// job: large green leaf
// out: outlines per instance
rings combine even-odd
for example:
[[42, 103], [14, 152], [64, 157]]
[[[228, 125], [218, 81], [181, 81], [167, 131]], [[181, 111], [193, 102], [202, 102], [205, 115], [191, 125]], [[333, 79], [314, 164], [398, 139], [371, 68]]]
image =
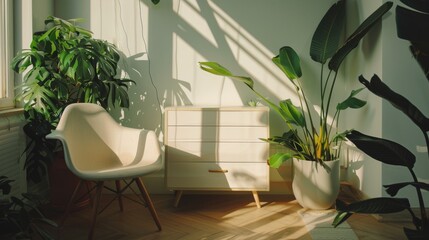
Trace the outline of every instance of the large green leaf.
[[360, 41], [366, 34], [383, 16], [392, 7], [393, 3], [389, 1], [385, 3], [381, 6], [362, 22], [359, 26], [349, 37], [346, 41], [344, 45], [335, 53], [329, 62], [329, 69], [337, 72], [341, 64], [344, 59], [353, 49], [357, 47]]
[[363, 107], [366, 103], [366, 101], [356, 98], [355, 97], [360, 91], [364, 89], [365, 88], [359, 88], [361, 89], [353, 90], [347, 99], [337, 105], [337, 110], [344, 110], [348, 108], [358, 109], [359, 108]]
[[11, 66], [12, 70], [18, 73], [23, 73], [27, 68], [31, 66], [38, 67], [41, 65], [43, 57], [44, 54], [40, 52], [36, 51], [34, 51], [24, 50], [13, 58], [11, 62]]
[[310, 55], [313, 60], [320, 63], [324, 64], [327, 59], [331, 58], [336, 51], [337, 51], [342, 33], [343, 33], [346, 20], [345, 17], [345, 11], [346, 9], [344, 0], [340, 0], [332, 6], [326, 13], [320, 22], [314, 33], [311, 44], [310, 49]]
[[270, 167], [277, 168], [278, 168], [286, 161], [292, 158], [292, 155], [289, 153], [276, 153], [272, 155], [269, 158], [268, 162]]
[[295, 107], [289, 98], [288, 100], [281, 101], [279, 105], [282, 111], [281, 112], [283, 116], [283, 118], [287, 120], [287, 122], [294, 124], [298, 126], [304, 127], [306, 123], [305, 118], [300, 108]]
[[299, 157], [301, 159], [312, 159], [314, 158], [310, 154], [305, 151], [304, 150], [303, 146], [301, 145], [302, 141], [299, 137], [296, 129], [292, 129], [288, 131], [283, 133], [282, 136], [274, 136], [267, 139], [260, 139], [267, 142], [281, 145], [294, 152], [293, 156], [295, 157]]
[[406, 98], [390, 89], [386, 84], [382, 82], [380, 78], [375, 74], [374, 74], [370, 81], [367, 80], [362, 76], [359, 77], [359, 81], [369, 89], [373, 93], [383, 98], [391, 103], [395, 107], [400, 110], [410, 118], [421, 130], [425, 132], [429, 131], [429, 118], [423, 115], [421, 111]]
[[92, 59], [93, 59], [91, 55], [89, 55], [87, 50], [83, 48], [77, 48], [79, 49], [72, 50], [69, 54], [73, 54], [73, 58], [69, 61], [71, 62], [69, 69], [74, 75], [70, 74], [69, 76], [74, 79], [80, 81], [82, 81], [94, 79], [95, 75], [95, 70], [92, 64]]
[[278, 66], [278, 62], [280, 65], [282, 70], [290, 80], [296, 79], [301, 77], [302, 73], [300, 63], [300, 59], [298, 55], [293, 48], [292, 48], [288, 46], [283, 46], [279, 51], [279, 53], [278, 57], [273, 58], [273, 62]]
[[240, 76], [233, 75], [230, 71], [221, 65], [215, 62], [199, 62], [201, 70], [202, 69], [203, 70], [211, 73], [217, 75], [229, 77], [233, 79], [238, 80], [246, 84], [249, 88], [253, 89], [253, 84], [254, 84], [252, 79], [248, 77]]
[[382, 214], [400, 212], [404, 210], [410, 209], [410, 204], [408, 199], [404, 198], [389, 198], [382, 197], [378, 198], [374, 198], [352, 203], [348, 205], [341, 201], [337, 199], [336, 208], [338, 212], [332, 224], [335, 228], [336, 227], [343, 222], [354, 213], [373, 214]]
[[401, 145], [392, 141], [363, 134], [355, 130], [351, 130], [347, 135], [347, 139], [354, 143], [356, 146], [358, 148], [371, 157], [386, 164], [404, 166], [412, 169], [415, 163], [416, 159], [415, 155], [407, 149]]

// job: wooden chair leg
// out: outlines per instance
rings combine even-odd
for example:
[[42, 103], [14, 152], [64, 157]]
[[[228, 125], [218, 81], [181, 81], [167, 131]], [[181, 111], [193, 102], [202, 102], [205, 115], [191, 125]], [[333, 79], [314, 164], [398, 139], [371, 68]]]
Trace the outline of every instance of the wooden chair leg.
[[256, 208], [261, 208], [261, 206], [258, 193], [257, 191], [252, 191], [252, 194], [254, 198], [256, 206], [258, 207]]
[[174, 194], [176, 194], [175, 196], [174, 207], [175, 207], [177, 208], [179, 204], [179, 200], [180, 201], [183, 194], [183, 190], [179, 190]]
[[141, 179], [137, 177], [137, 178], [134, 179], [142, 195], [143, 199], [144, 199], [151, 214], [153, 219], [155, 222], [160, 232], [162, 229], [161, 224], [153, 204], [147, 191]]
[[115, 181], [117, 194], [119, 205], [120, 211], [123, 212], [123, 204], [121, 184], [120, 180], [117, 180]]
[[60, 226], [62, 226], [64, 223], [70, 212], [77, 194], [82, 186], [84, 180], [80, 179], [73, 192], [69, 201], [67, 205], [64, 213], [60, 222]]
[[100, 202], [102, 190], [103, 190], [104, 182], [102, 181], [98, 181], [100, 182], [96, 182], [96, 194], [94, 202], [92, 217], [89, 234], [88, 237], [89, 240], [93, 239], [95, 224], [96, 226], [96, 221], [98, 213], [98, 207]]
[[92, 207], [93, 205], [92, 189], [92, 182], [85, 180], [87, 181], [84, 181], [88, 195], [89, 199], [89, 203]]

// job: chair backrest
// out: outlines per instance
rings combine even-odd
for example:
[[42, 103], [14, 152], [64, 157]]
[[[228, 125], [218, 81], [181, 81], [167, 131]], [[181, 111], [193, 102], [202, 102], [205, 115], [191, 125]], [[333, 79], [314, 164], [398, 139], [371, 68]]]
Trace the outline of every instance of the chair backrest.
[[66, 107], [56, 129], [52, 134], [60, 134], [62, 137], [50, 137], [60, 139], [63, 145], [65, 153], [65, 159], [68, 167], [77, 175], [83, 177], [82, 171], [95, 171], [136, 164], [142, 162], [145, 166], [161, 160], [162, 165], [162, 158], [158, 140], [154, 131], [123, 127], [114, 120], [105, 109], [96, 104], [88, 103], [75, 103]]
[[98, 169], [109, 166], [122, 165], [116, 153], [117, 146], [120, 139], [117, 135], [119, 131], [120, 125], [99, 105], [87, 103], [70, 104], [64, 111], [56, 130], [62, 133], [65, 141], [62, 145], [66, 145], [66, 150], [70, 158], [65, 160], [69, 161], [67, 165], [80, 171]]

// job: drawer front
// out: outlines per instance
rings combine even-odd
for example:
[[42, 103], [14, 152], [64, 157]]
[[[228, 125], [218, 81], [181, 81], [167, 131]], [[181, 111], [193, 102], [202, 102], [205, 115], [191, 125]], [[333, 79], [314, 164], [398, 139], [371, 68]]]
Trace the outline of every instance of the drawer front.
[[171, 189], [186, 190], [250, 190], [265, 191], [269, 190], [269, 171], [267, 163], [221, 163], [217, 164], [211, 163], [179, 163], [175, 162], [167, 164], [167, 187]]
[[237, 127], [215, 126], [211, 127], [207, 126], [196, 126], [192, 127], [184, 126], [168, 126], [168, 134], [167, 138], [168, 144], [172, 141], [240, 141], [251, 142], [249, 141], [257, 142], [262, 141], [258, 138], [267, 138], [268, 134], [268, 129], [265, 127]]
[[189, 142], [185, 141], [173, 142], [169, 142], [166, 146], [166, 158], [171, 162], [245, 162], [266, 162], [269, 154], [268, 143], [261, 141], [257, 142]]
[[216, 126], [220, 125], [225, 126], [268, 126], [268, 108], [264, 107], [245, 107], [241, 108], [213, 108], [191, 109], [166, 108], [167, 121], [167, 125], [186, 126]]

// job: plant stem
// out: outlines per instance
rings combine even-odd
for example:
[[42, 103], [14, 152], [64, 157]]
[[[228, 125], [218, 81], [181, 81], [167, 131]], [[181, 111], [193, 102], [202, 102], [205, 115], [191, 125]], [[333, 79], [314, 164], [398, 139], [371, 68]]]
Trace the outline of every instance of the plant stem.
[[[415, 186], [417, 192], [419, 204], [420, 206], [421, 217], [422, 223], [422, 231], [423, 229], [423, 228], [427, 227], [427, 219], [425, 207], [422, 195], [421, 190], [419, 186]], [[412, 176], [415, 183], [419, 182], [414, 172], [410, 167], [409, 170]]]
[[337, 72], [335, 72], [335, 73], [332, 84], [331, 84], [328, 100], [326, 107], [327, 106], [326, 110], [326, 114], [325, 118], [328, 115], [330, 103], [332, 96], [333, 91], [337, 77]]
[[[299, 81], [298, 82], [298, 86], [301, 90], [302, 96], [304, 100], [305, 105], [307, 112], [307, 114], [309, 118], [310, 125], [312, 130], [312, 134], [311, 135], [309, 129], [308, 131], [307, 121], [306, 123], [304, 127], [305, 127], [305, 132], [306, 130], [308, 136], [313, 144], [313, 146], [314, 150], [316, 146], [315, 145], [314, 138], [311, 136], [314, 136], [314, 132], [315, 130], [312, 118], [311, 112], [309, 107], [308, 102], [302, 87]], [[299, 96], [301, 104], [301, 108], [302, 106], [302, 104], [301, 97]]]
[[[337, 128], [338, 130], [338, 125], [340, 114], [340, 110], [337, 109], [335, 113], [331, 123], [329, 129], [327, 136], [329, 137], [331, 134], [333, 127], [335, 121], [336, 130]], [[335, 154], [335, 158], [338, 158], [339, 157], [338, 153], [339, 155], [340, 150], [338, 150], [336, 156]], [[338, 144], [338, 140], [336, 140], [335, 142], [336, 146]], [[331, 143], [332, 142], [329, 142], [329, 146]]]
[[[326, 92], [329, 80], [331, 76], [332, 71], [329, 71], [328, 76], [327, 75], [326, 81], [323, 88], [323, 92], [321, 96], [321, 104], [323, 107], [324, 110], [324, 101], [323, 101], [325, 97]], [[329, 106], [329, 102], [328, 104], [325, 106]], [[323, 82], [321, 78], [321, 83]], [[332, 86], [331, 88], [331, 93], [332, 91]], [[322, 67], [323, 69], [323, 64]]]
[[[338, 74], [336, 71], [335, 74], [333, 78], [332, 83], [330, 87], [329, 94], [327, 101], [325, 113], [324, 118], [324, 122], [323, 126], [325, 129], [325, 133], [328, 133], [327, 124], [327, 117], [329, 113], [329, 109], [331, 100], [332, 99], [332, 95], [337, 78]], [[330, 136], [327, 134], [324, 136], [325, 138], [324, 142], [328, 142], [329, 144], [329, 140]], [[328, 80], [330, 77], [331, 72], [332, 74], [332, 69], [329, 73]], [[328, 84], [328, 81], [325, 83]], [[326, 88], [326, 85], [325, 86]], [[332, 129], [332, 126], [331, 127]]]

